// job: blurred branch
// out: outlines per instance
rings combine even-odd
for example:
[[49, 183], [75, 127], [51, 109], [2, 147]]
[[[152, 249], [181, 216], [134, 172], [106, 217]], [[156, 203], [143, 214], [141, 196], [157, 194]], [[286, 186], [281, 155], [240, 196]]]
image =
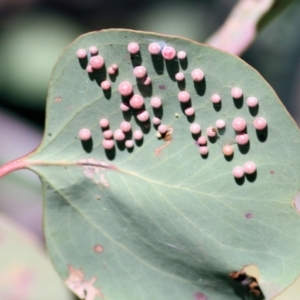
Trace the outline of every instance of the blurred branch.
[[264, 27], [276, 16], [280, 13], [290, 4], [295, 0], [240, 0], [234, 7], [232, 11], [221, 28], [208, 39], [206, 43], [212, 46], [239, 56], [248, 48], [255, 38], [258, 30], [260, 30]]

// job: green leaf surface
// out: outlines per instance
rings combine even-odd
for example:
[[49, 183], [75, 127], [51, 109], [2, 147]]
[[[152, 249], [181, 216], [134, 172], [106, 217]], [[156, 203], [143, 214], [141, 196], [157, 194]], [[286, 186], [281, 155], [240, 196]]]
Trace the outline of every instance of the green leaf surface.
[[73, 299], [71, 293], [65, 288], [61, 282], [49, 260], [46, 256], [37, 240], [22, 228], [18, 226], [2, 214], [0, 214], [0, 255], [1, 259], [0, 282], [0, 299], [17, 300], [17, 299], [28, 300], [50, 300], [54, 299], [67, 300]]
[[[52, 260], [61, 277], [69, 283], [80, 277], [82, 285], [75, 291], [83, 298], [86, 285], [87, 299], [96, 299], [102, 295], [107, 300], [189, 299], [193, 300], [256, 299], [246, 286], [230, 278], [228, 274], [249, 265], [257, 266], [260, 274], [259, 284], [267, 300], [286, 289], [298, 276], [300, 269], [300, 254], [299, 215], [292, 202], [299, 189], [300, 164], [299, 149], [299, 130], [282, 105], [274, 92], [258, 73], [239, 58], [202, 44], [180, 38], [125, 30], [107, 30], [83, 35], [67, 48], [54, 68], [48, 94], [46, 130], [42, 144], [28, 159], [32, 170], [38, 173], [42, 180], [45, 200], [44, 226], [47, 243]], [[157, 138], [157, 128], [150, 122], [138, 122], [134, 108], [123, 114], [119, 107], [122, 99], [117, 89], [121, 81], [129, 81], [133, 86], [134, 93], [142, 95], [151, 120], [154, 115], [162, 116], [162, 123], [170, 127], [172, 132], [170, 141]], [[103, 134], [98, 122], [102, 118], [108, 118], [112, 130], [117, 130], [124, 119], [130, 121], [133, 131], [140, 128], [144, 133], [143, 141], [135, 142], [133, 150], [128, 150], [121, 141], [111, 150], [104, 150], [102, 146]], [[199, 155], [199, 146], [190, 132], [190, 124], [195, 122], [201, 125], [202, 135], [206, 135], [206, 127], [215, 126], [216, 119], [224, 119], [227, 128], [218, 131], [217, 138], [208, 142], [209, 153], [207, 157]], [[105, 60], [105, 67], [89, 76], [85, 69], [87, 61], [77, 59], [76, 52], [79, 48], [89, 49], [92, 45], [97, 46], [100, 54]], [[187, 52], [187, 60], [165, 60], [159, 55], [149, 55], [148, 44], [156, 41], [163, 47], [167, 45]], [[235, 142], [235, 134], [231, 124], [236, 116], [246, 119], [250, 144], [240, 147]], [[253, 161], [258, 168], [255, 174], [236, 181], [231, 172], [235, 166], [241, 166], [248, 161]], [[184, 113], [185, 105], [181, 105], [177, 98], [179, 90], [187, 90], [191, 96], [191, 104], [195, 109], [195, 117], [187, 117]], [[144, 65], [152, 82], [150, 86], [145, 86], [134, 77], [132, 68], [137, 65]], [[267, 131], [256, 131], [252, 123], [258, 115], [268, 121]], [[205, 79], [195, 84], [189, 75], [196, 67], [204, 71]], [[87, 142], [81, 142], [77, 134], [82, 127], [90, 129], [93, 137]], [[161, 97], [163, 105], [161, 110], [153, 110], [149, 100], [154, 96]], [[126, 49], [129, 42], [139, 43], [140, 53], [131, 56]], [[221, 147], [230, 143], [234, 149], [233, 157], [225, 159]], [[259, 101], [258, 109], [249, 109], [245, 99], [254, 95]], [[236, 100], [231, 97], [231, 89], [235, 87], [242, 89], [244, 98]], [[111, 81], [111, 90], [105, 93], [98, 84], [105, 78]], [[106, 69], [115, 62], [119, 67], [117, 75], [110, 77]], [[222, 96], [221, 105], [213, 105], [210, 99], [215, 92]], [[177, 83], [174, 77], [179, 70], [185, 74], [185, 82]]]

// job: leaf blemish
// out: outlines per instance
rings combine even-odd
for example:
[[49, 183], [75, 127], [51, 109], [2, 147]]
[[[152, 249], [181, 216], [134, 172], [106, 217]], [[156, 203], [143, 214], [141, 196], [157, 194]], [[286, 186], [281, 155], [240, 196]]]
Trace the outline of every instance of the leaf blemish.
[[206, 296], [203, 294], [199, 292], [198, 292], [194, 294], [194, 299], [197, 300], [208, 300], [207, 296]]
[[100, 244], [98, 244], [93, 247], [93, 251], [96, 253], [101, 253], [105, 250], [104, 249]]
[[68, 268], [69, 272], [69, 276], [65, 281], [65, 283], [70, 290], [74, 293], [81, 299], [90, 300], [94, 300], [97, 296], [101, 298], [103, 297], [103, 296], [102, 292], [98, 289], [94, 287], [94, 284], [96, 280], [96, 277], [91, 278], [88, 282], [84, 278], [84, 274], [81, 269], [76, 269], [71, 265], [69, 265]]
[[296, 195], [294, 199], [294, 206], [299, 214], [300, 212], [300, 190]]
[[155, 155], [158, 156], [162, 155], [162, 150], [170, 145], [170, 144], [172, 140], [172, 135], [173, 131], [174, 131], [172, 127], [168, 127], [165, 133], [161, 133], [162, 137], [163, 140], [167, 142], [166, 143], [158, 148], [156, 149], [155, 150]]
[[109, 187], [109, 184], [104, 174], [106, 170], [106, 168], [101, 166], [101, 163], [103, 166], [106, 165], [104, 162], [100, 162], [100, 163], [93, 158], [90, 158], [85, 160], [81, 160], [79, 163], [83, 165], [83, 172], [85, 176], [93, 181], [94, 183], [99, 184], [106, 187]]

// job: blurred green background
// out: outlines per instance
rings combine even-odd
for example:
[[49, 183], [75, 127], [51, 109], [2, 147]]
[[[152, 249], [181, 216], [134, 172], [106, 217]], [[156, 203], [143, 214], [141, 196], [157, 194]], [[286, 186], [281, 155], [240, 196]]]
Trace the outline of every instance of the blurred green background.
[[[92, 31], [108, 28], [128, 28], [177, 35], [203, 42], [221, 26], [237, 0], [168, 0], [162, 1], [112, 0], [0, 0], [0, 107], [0, 165], [26, 154], [38, 146], [42, 138], [45, 116], [45, 106], [48, 83], [53, 66], [65, 47], [81, 34]], [[256, 40], [241, 57], [259, 71], [275, 90], [284, 104], [296, 121], [300, 124], [300, 42], [299, 34], [300, 22], [300, 1], [296, 0], [278, 17], [260, 32]], [[23, 169], [0, 180], [0, 212], [10, 217], [32, 233], [43, 243], [42, 224], [42, 196], [40, 182], [36, 175]]]

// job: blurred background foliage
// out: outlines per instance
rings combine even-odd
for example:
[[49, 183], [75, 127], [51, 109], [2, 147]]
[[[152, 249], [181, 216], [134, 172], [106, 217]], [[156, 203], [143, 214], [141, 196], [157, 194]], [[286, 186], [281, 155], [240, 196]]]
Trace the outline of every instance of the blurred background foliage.
[[[0, 55], [1, 59], [0, 78], [0, 164], [26, 154], [34, 149], [41, 142], [45, 117], [45, 107], [48, 83], [53, 66], [65, 47], [81, 34], [92, 31], [108, 28], [128, 28], [177, 35], [203, 42], [221, 26], [237, 0], [167, 0], [163, 1], [111, 0], [0, 0]], [[259, 71], [275, 90], [284, 104], [296, 121], [300, 124], [300, 40], [299, 36], [300, 20], [300, 1], [296, 0], [289, 7], [262, 30], [255, 41], [241, 57]], [[0, 181], [0, 212], [4, 213], [32, 232], [42, 242], [42, 194], [38, 178], [33, 174], [25, 170], [7, 176]]]

